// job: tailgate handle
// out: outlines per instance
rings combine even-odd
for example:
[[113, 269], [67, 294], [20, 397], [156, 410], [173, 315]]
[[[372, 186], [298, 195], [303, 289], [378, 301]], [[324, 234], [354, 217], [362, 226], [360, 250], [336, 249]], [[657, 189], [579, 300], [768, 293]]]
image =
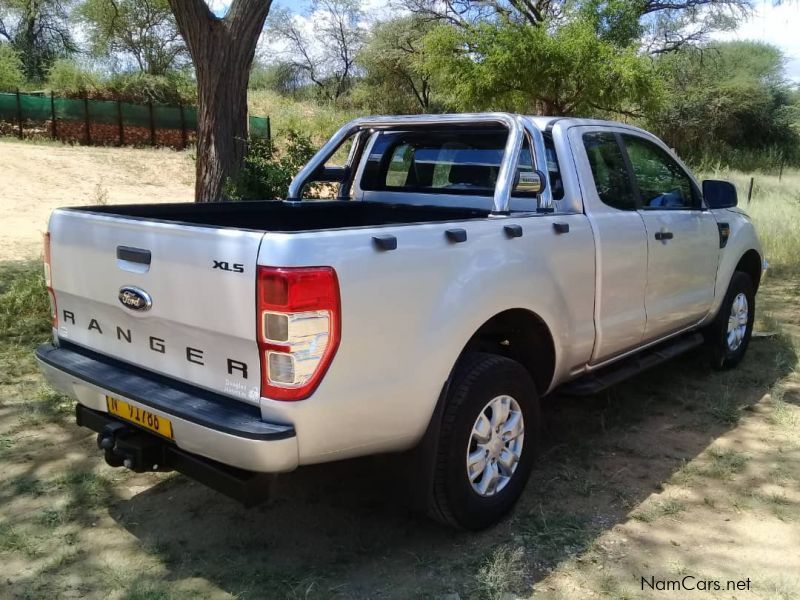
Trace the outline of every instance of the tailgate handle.
[[117, 259], [145, 265], [150, 265], [151, 259], [151, 251], [132, 247], [122, 246], [117, 246], [116, 253]]

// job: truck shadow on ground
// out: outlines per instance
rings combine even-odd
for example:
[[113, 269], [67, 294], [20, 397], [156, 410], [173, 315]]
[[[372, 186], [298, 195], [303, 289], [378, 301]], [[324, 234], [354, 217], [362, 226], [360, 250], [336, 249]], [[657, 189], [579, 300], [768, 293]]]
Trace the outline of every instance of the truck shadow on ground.
[[797, 360], [789, 340], [779, 336], [753, 340], [748, 357], [738, 369], [722, 373], [710, 371], [697, 354], [687, 355], [591, 398], [552, 397], [545, 401], [541, 457], [524, 495], [514, 512], [495, 528], [476, 534], [452, 531], [411, 512], [406, 499], [409, 480], [404, 476], [403, 457], [377, 457], [310, 467], [280, 477], [270, 502], [250, 510], [178, 475], [128, 499], [118, 499], [110, 509], [112, 517], [158, 555], [174, 580], [201, 577], [218, 589], [248, 597], [286, 597], [310, 595], [316, 597], [412, 597], [456, 592], [468, 596], [479, 593], [479, 570], [499, 547], [508, 546], [524, 549], [525, 574], [516, 583], [523, 592], [561, 562], [586, 550], [600, 534], [629, 519], [640, 504], [720, 436], [729, 430], [795, 367]]

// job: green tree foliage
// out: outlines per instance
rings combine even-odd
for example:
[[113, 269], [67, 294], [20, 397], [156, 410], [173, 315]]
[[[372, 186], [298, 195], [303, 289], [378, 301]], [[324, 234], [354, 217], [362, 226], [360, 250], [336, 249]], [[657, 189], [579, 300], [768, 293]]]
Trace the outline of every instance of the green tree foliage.
[[276, 63], [267, 65], [260, 63], [254, 64], [250, 78], [249, 89], [260, 90], [269, 90], [285, 96], [296, 97], [304, 86], [303, 71], [291, 62], [281, 61]]
[[257, 139], [250, 139], [245, 157], [244, 165], [235, 178], [226, 182], [225, 195], [232, 200], [260, 200], [285, 198], [292, 179], [311, 157], [314, 153], [315, 149], [309, 137], [294, 130], [288, 130], [278, 138], [278, 144], [283, 150], [278, 152], [276, 144], [269, 140]]
[[82, 67], [75, 61], [71, 59], [57, 59], [49, 69], [46, 83], [47, 87], [60, 96], [75, 97], [83, 97], [87, 95], [93, 95], [94, 91], [101, 86], [101, 76], [92, 70]]
[[42, 81], [55, 60], [74, 54], [78, 49], [69, 26], [69, 14], [74, 0], [0, 0], [0, 38], [5, 38], [19, 53], [23, 66], [23, 71], [27, 79], [34, 81]]
[[553, 30], [507, 22], [481, 23], [468, 29], [443, 24], [426, 38], [426, 67], [433, 74], [440, 90], [447, 90], [448, 103], [459, 110], [498, 109], [556, 115], [587, 115], [607, 112], [628, 113], [653, 110], [660, 102], [660, 85], [648, 59], [639, 55], [633, 47], [621, 48], [597, 35], [594, 22], [577, 18]]
[[435, 26], [432, 21], [413, 16], [408, 16], [377, 24], [372, 30], [364, 47], [359, 54], [358, 61], [363, 70], [364, 74], [355, 93], [355, 103], [368, 106], [373, 111], [398, 113], [417, 112], [429, 112], [433, 106], [433, 92], [431, 84], [431, 75], [425, 64], [424, 38]]
[[696, 162], [703, 158], [745, 168], [760, 166], [752, 161], [777, 154], [787, 161], [799, 160], [800, 138], [794, 126], [800, 121], [800, 116], [795, 98], [783, 75], [783, 56], [778, 49], [768, 44], [752, 42], [728, 42], [685, 50], [661, 56], [656, 65], [667, 91], [662, 109], [651, 114], [647, 120], [649, 126], [682, 154]]
[[684, 45], [702, 43], [712, 32], [734, 28], [738, 17], [744, 16], [750, 8], [751, 0], [481, 0], [396, 0], [412, 14], [463, 29], [469, 29], [480, 23], [508, 22], [523, 26], [553, 29], [571, 20], [578, 14], [594, 23], [599, 36], [621, 47], [641, 42], [649, 52], [656, 53], [675, 50]]
[[126, 69], [132, 66], [138, 71], [152, 75], [166, 75], [171, 69], [187, 64], [188, 53], [167, 0], [85, 0], [76, 11], [78, 21], [85, 26], [90, 50], [94, 57], [108, 59], [110, 55]]
[[23, 85], [24, 81], [24, 75], [22, 71], [23, 66], [18, 54], [10, 44], [2, 43], [0, 46], [0, 92], [6, 92], [13, 91]]

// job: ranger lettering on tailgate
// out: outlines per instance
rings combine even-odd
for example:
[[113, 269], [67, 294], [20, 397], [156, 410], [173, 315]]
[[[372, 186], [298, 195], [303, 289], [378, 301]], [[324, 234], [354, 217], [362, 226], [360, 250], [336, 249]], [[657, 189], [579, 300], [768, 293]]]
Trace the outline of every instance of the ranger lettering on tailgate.
[[[106, 335], [107, 330], [115, 329], [116, 339], [122, 343], [134, 344], [134, 332], [129, 328], [123, 328], [117, 325], [101, 324], [97, 318], [89, 317], [87, 322], [87, 329], [100, 335]], [[228, 375], [236, 375], [244, 379], [248, 379], [248, 367], [247, 363], [236, 359], [226, 358], [226, 367]], [[184, 350], [185, 361], [201, 366], [205, 366], [203, 349], [186, 346]], [[166, 353], [168, 345], [165, 339], [150, 335], [146, 337], [149, 350], [162, 354]], [[67, 322], [77, 325], [75, 312], [67, 310], [62, 310], [63, 323]], [[237, 390], [239, 386], [228, 386], [226, 382], [226, 387], [232, 387]], [[243, 395], [241, 392], [236, 395]]]

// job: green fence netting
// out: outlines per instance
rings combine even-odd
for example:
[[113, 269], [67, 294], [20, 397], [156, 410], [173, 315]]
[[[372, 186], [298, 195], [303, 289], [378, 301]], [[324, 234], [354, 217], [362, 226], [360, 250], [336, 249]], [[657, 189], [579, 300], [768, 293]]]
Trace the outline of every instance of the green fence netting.
[[[24, 121], [49, 121], [55, 116], [56, 120], [88, 122], [102, 124], [112, 124], [126, 126], [195, 131], [197, 126], [197, 109], [192, 106], [178, 107], [162, 105], [142, 105], [113, 101], [54, 98], [50, 96], [8, 93], [0, 93], [0, 120], [11, 122]], [[250, 135], [254, 137], [269, 138], [271, 134], [269, 117], [250, 116], [249, 121]]]

